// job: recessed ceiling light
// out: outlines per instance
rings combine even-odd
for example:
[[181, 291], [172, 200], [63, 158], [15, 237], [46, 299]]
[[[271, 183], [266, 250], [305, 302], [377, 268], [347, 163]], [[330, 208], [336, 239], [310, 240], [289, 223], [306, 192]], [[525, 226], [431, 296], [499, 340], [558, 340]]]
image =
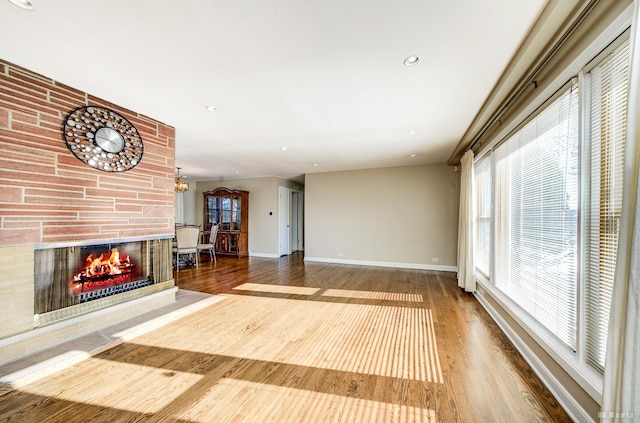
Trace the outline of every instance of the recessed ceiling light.
[[34, 7], [32, 3], [27, 0], [8, 0], [8, 1], [17, 6], [23, 9], [28, 10], [34, 10]]
[[409, 56], [405, 58], [403, 62], [405, 66], [412, 66], [416, 65], [419, 61], [419, 57], [417, 56]]
[[411, 158], [418, 156], [415, 154], [411, 154], [410, 157], [413, 157]]
[[238, 171], [233, 172], [236, 174], [237, 174], [241, 173]]
[[318, 163], [313, 163], [312, 166], [318, 166]]
[[280, 147], [280, 150], [285, 151], [287, 150], [287, 147]]
[[407, 134], [414, 135], [418, 132], [415, 130], [411, 130], [407, 132], [409, 133]]
[[218, 109], [214, 106], [209, 105], [204, 107], [206, 108], [205, 109], [210, 112], [216, 112], [217, 110]]

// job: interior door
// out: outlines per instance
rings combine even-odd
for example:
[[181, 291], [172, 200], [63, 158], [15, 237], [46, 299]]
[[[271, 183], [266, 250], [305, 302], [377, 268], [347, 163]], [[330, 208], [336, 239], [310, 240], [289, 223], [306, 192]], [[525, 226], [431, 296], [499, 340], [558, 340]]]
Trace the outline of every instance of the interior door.
[[279, 255], [282, 256], [291, 254], [291, 250], [290, 241], [291, 237], [290, 226], [290, 190], [285, 187], [279, 187], [279, 208], [278, 212], [279, 220]]
[[301, 191], [291, 190], [291, 213], [290, 217], [291, 225], [291, 251], [303, 251], [303, 200]]

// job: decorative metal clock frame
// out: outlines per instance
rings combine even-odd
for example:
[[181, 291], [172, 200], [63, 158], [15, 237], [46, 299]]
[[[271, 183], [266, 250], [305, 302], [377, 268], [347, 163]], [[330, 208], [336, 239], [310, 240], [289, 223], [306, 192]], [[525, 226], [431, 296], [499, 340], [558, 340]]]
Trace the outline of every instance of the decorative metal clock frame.
[[83, 106], [75, 109], [68, 114], [63, 125], [63, 134], [67, 147], [79, 160], [91, 167], [106, 172], [123, 172], [134, 168], [142, 159], [144, 148], [142, 138], [132, 123], [117, 112], [101, 106]]

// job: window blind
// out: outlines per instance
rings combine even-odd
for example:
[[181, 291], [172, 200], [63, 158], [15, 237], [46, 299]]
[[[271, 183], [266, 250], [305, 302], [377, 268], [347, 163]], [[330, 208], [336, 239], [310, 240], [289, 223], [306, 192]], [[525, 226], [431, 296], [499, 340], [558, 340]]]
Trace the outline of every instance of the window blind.
[[490, 274], [491, 244], [491, 156], [487, 155], [475, 164], [476, 210], [475, 247], [474, 258], [476, 269], [489, 278]]
[[626, 132], [626, 112], [629, 71], [629, 45], [628, 40], [599, 63], [588, 74], [590, 90], [589, 126], [588, 124], [590, 177], [587, 181], [585, 249], [586, 248], [585, 271], [586, 319], [585, 346], [587, 363], [603, 373], [611, 297], [615, 270], [622, 199], [623, 166]]
[[495, 150], [495, 267], [494, 284], [522, 309], [574, 351], [576, 347], [577, 287], [578, 180], [579, 153], [578, 144], [578, 85], [575, 84], [546, 106], [531, 120]]

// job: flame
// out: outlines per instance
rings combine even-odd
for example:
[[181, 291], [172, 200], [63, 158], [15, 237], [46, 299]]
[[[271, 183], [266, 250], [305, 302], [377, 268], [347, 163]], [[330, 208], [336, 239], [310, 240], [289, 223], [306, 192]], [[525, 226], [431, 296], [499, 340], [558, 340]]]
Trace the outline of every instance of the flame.
[[122, 259], [117, 247], [111, 250], [109, 258], [105, 260], [105, 255], [101, 254], [95, 259], [91, 253], [86, 259], [87, 266], [80, 272], [74, 276], [74, 281], [80, 281], [83, 277], [88, 278], [100, 275], [118, 275], [123, 273], [123, 270], [131, 266], [129, 256], [123, 254], [123, 258]]

